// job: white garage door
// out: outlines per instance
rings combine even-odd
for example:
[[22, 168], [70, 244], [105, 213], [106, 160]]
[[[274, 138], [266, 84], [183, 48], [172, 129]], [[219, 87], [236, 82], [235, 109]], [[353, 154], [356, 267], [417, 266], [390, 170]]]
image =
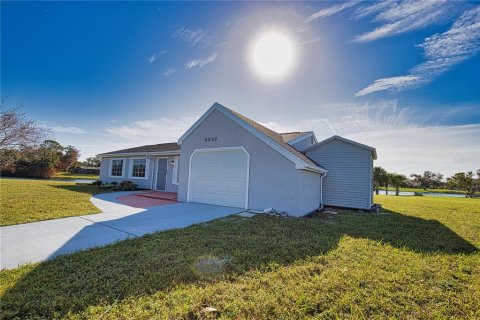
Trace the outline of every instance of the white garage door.
[[189, 202], [203, 203], [234, 207], [247, 208], [248, 176], [249, 157], [247, 152], [243, 149], [223, 149], [219, 150], [214, 150], [196, 151], [191, 159]]

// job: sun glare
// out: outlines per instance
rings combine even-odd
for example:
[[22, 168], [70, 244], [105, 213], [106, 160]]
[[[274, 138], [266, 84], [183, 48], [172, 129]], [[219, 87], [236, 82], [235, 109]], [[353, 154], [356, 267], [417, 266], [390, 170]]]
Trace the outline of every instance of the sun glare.
[[294, 54], [295, 54], [292, 41], [285, 35], [277, 32], [268, 32], [270, 33], [263, 34], [254, 41], [251, 54], [251, 58], [254, 70], [261, 76], [264, 78], [272, 80], [277, 80], [286, 76], [291, 71], [294, 64]]

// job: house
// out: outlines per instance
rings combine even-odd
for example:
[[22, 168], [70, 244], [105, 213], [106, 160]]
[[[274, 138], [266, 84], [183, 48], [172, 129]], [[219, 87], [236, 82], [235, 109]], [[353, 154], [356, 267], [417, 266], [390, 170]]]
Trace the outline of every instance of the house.
[[222, 105], [216, 103], [195, 122], [176, 142], [143, 146], [100, 154], [101, 161], [100, 180], [106, 182], [131, 180], [141, 188], [172, 192], [178, 192], [178, 201], [204, 203], [258, 210], [273, 209], [294, 216], [302, 216], [312, 212], [325, 205], [369, 210], [373, 204], [373, 161], [377, 156], [374, 148], [337, 136], [318, 142], [313, 132], [300, 132], [278, 133]]

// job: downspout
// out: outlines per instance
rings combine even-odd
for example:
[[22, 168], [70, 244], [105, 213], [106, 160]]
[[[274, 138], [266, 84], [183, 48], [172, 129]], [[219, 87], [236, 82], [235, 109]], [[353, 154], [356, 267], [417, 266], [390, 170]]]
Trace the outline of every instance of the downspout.
[[324, 208], [323, 199], [323, 179], [327, 174], [327, 172], [325, 172], [325, 173], [321, 175], [321, 185], [320, 202], [320, 209], [323, 209]]
[[156, 168], [155, 169], [156, 163], [156, 161], [154, 161], [154, 157], [153, 157], [146, 155], [147, 162], [148, 161], [150, 161], [152, 169], [153, 169], [151, 173], [149, 171], [149, 176], [150, 174], [152, 175], [151, 188], [149, 189], [154, 190], [154, 184]]

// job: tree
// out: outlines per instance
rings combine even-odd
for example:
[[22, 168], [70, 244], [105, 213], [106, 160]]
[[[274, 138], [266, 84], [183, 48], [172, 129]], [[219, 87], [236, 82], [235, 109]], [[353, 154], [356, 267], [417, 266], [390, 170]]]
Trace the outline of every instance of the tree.
[[42, 127], [35, 121], [26, 117], [25, 113], [20, 111], [21, 105], [8, 110], [1, 112], [0, 121], [0, 149], [16, 149], [37, 144], [49, 135], [50, 131]]
[[16, 149], [0, 149], [0, 175], [5, 175], [10, 176], [15, 174], [16, 170], [16, 162], [20, 159], [22, 158], [22, 152]]
[[387, 196], [388, 194], [388, 189], [391, 177], [391, 176], [387, 171], [386, 174], [382, 176], [382, 180], [381, 180], [383, 185], [385, 186], [385, 190]]
[[443, 176], [441, 173], [436, 173], [428, 171], [424, 171], [423, 175], [417, 174], [411, 174], [410, 177], [412, 177], [413, 181], [417, 187], [420, 187], [426, 190], [429, 188], [437, 188], [442, 186], [442, 182]]
[[60, 165], [61, 159], [63, 155], [63, 146], [61, 146], [61, 144], [54, 140], [44, 140], [40, 145], [38, 149], [39, 154], [41, 154], [45, 159], [49, 158], [49, 163], [53, 163], [54, 168], [57, 169]]
[[43, 147], [26, 147], [22, 148], [20, 152], [21, 156], [15, 163], [15, 176], [46, 178], [52, 176], [55, 171], [55, 167], [59, 161], [58, 155], [50, 149]]
[[456, 173], [456, 174], [449, 178], [447, 178], [447, 186], [450, 188], [454, 188], [459, 189], [465, 191], [466, 197], [473, 197], [478, 189], [480, 188], [480, 180], [479, 169], [477, 172], [477, 178], [475, 178], [475, 174], [471, 171], [465, 173], [465, 172]]
[[373, 179], [375, 190], [375, 192], [378, 196], [379, 192], [379, 188], [383, 182], [384, 180], [385, 175], [387, 175], [387, 171], [381, 167], [374, 167], [373, 172]]
[[391, 184], [395, 187], [396, 194], [398, 197], [400, 190], [400, 188], [406, 186], [408, 181], [408, 179], [405, 175], [396, 173], [391, 173], [390, 176], [390, 180]]
[[94, 157], [88, 157], [83, 163], [85, 166], [100, 167], [100, 158], [96, 156]]
[[45, 152], [49, 153], [54, 161], [55, 165], [55, 169], [63, 171], [68, 171], [69, 168], [77, 163], [80, 155], [80, 151], [75, 147], [70, 145], [64, 148], [61, 144], [54, 140], [45, 140], [40, 146]]
[[80, 155], [80, 151], [76, 148], [70, 145], [64, 148], [64, 152], [60, 159], [60, 169], [64, 171], [66, 171], [78, 162], [78, 159]]

